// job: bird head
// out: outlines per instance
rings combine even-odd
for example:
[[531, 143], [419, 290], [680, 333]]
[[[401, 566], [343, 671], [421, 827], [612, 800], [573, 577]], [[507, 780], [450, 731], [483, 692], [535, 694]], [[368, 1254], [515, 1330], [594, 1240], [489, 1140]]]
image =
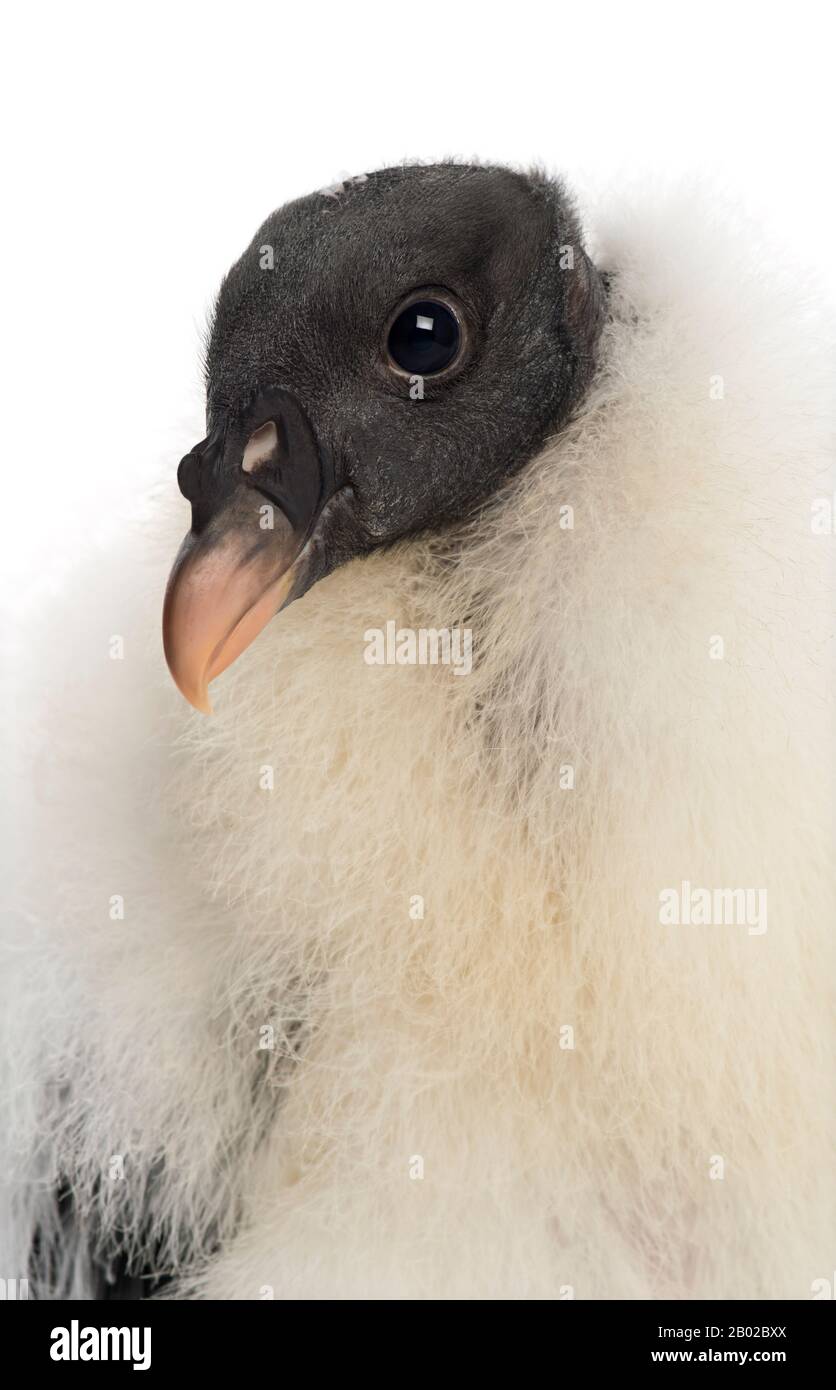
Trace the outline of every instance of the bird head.
[[164, 649], [174, 680], [192, 705], [209, 712], [208, 685], [244, 650], [273, 615], [341, 565], [401, 539], [469, 521], [506, 480], [523, 467], [567, 420], [589, 383], [606, 305], [602, 278], [586, 255], [573, 206], [558, 182], [497, 167], [446, 164], [388, 169], [290, 203], [271, 215], [221, 285], [207, 348], [207, 436], [180, 462], [178, 484], [192, 507], [192, 524], [171, 571], [164, 607]]

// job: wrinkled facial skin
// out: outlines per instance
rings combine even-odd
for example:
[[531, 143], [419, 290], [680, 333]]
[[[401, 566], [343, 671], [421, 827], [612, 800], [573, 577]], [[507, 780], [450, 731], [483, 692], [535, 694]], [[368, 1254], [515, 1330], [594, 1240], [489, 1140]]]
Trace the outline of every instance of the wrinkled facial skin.
[[[224, 282], [219, 295], [207, 361], [209, 422], [240, 408], [259, 386], [280, 385], [294, 392], [307, 409], [318, 437], [334, 459], [338, 483], [352, 484], [358, 537], [373, 544], [461, 518], [531, 456], [550, 431], [560, 426], [586, 384], [602, 311], [601, 283], [582, 253], [579, 231], [572, 212], [555, 187], [502, 170], [451, 165], [383, 171], [334, 195], [313, 194], [271, 214]], [[423, 401], [410, 400], [408, 382], [380, 368], [381, 341], [390, 313], [410, 291], [425, 286], [445, 286], [471, 313], [476, 339], [470, 363], [449, 381], [425, 380]], [[561, 247], [573, 247], [575, 269], [560, 269]], [[272, 248], [274, 270], [260, 269], [263, 245]]]
[[[214, 546], [226, 522], [211, 519], [214, 486], [221, 506], [253, 425], [264, 417], [264, 393], [297, 402], [318, 447], [322, 479], [319, 509], [299, 542], [283, 606], [344, 562], [418, 531], [437, 530], [468, 518], [565, 423], [589, 383], [606, 306], [602, 278], [585, 255], [575, 214], [559, 184], [499, 168], [448, 164], [390, 169], [293, 202], [271, 214], [221, 285], [207, 353], [207, 430], [222, 446], [212, 467], [190, 455], [191, 490], [180, 484], [193, 503], [193, 533], [207, 533]], [[393, 370], [385, 350], [386, 330], [401, 302], [417, 290], [444, 291], [460, 306], [466, 347], [452, 371], [422, 379], [419, 400], [407, 374]], [[176, 627], [179, 600], [172, 578], [166, 620]], [[216, 654], [210, 670], [224, 669]]]

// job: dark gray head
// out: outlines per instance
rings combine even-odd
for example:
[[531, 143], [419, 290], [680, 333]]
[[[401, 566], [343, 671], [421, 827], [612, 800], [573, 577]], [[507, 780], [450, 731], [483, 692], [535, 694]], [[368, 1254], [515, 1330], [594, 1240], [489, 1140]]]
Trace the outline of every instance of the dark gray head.
[[175, 679], [192, 702], [205, 709], [207, 683], [229, 664], [273, 613], [344, 562], [417, 531], [436, 530], [468, 518], [564, 424], [590, 381], [605, 299], [601, 277], [585, 254], [574, 209], [560, 185], [539, 175], [523, 175], [498, 167], [445, 164], [388, 169], [291, 203], [271, 215], [221, 285], [207, 353], [207, 438], [182, 461], [178, 481], [193, 507], [193, 524], [175, 565], [166, 601], [166, 650]]

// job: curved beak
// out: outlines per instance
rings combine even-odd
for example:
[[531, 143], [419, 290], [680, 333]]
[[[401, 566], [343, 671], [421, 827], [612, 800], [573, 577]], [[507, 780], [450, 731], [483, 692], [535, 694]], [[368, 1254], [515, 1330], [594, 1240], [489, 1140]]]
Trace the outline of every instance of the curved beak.
[[168, 582], [163, 609], [163, 635], [165, 655], [173, 680], [187, 700], [202, 713], [212, 713], [207, 687], [245, 650], [286, 600], [294, 583], [294, 564], [299, 548], [290, 527], [277, 543], [253, 541], [253, 529], [222, 516], [217, 537], [202, 539], [190, 533], [183, 542]]
[[182, 491], [192, 501], [192, 527], [180, 548], [168, 582], [163, 609], [163, 644], [168, 665], [178, 689], [197, 710], [211, 714], [208, 686], [244, 651], [291, 595], [298, 577], [298, 560], [328, 492], [316, 439], [300, 406], [288, 393], [275, 390], [263, 394], [248, 417], [247, 430], [231, 441], [216, 432], [182, 460], [177, 477]]

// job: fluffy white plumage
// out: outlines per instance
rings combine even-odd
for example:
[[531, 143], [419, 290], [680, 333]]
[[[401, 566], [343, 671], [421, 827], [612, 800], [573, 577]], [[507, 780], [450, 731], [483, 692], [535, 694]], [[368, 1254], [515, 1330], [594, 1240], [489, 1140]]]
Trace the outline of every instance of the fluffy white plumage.
[[[49, 1220], [57, 1175], [69, 1179], [87, 1232], [65, 1240], [57, 1291], [86, 1291], [82, 1240], [118, 1237], [179, 1268], [178, 1295], [397, 1298], [804, 1297], [833, 1264], [833, 866], [833, 540], [812, 531], [812, 502], [833, 493], [833, 334], [813, 283], [775, 259], [713, 196], [644, 194], [604, 200], [591, 225], [593, 259], [616, 272], [599, 376], [579, 415], [468, 533], [409, 542], [338, 571], [278, 618], [217, 686], [213, 720], [189, 712], [166, 678], [158, 632], [160, 599], [186, 511], [142, 527], [109, 558], [87, 557], [22, 686], [33, 713], [30, 748], [21, 748], [20, 838], [31, 846], [18, 879], [4, 1015], [12, 1072], [2, 1092], [12, 1198], [5, 1209], [4, 1269], [23, 1274], [33, 1229]], [[391, 620], [417, 628], [467, 623], [474, 631], [474, 672], [463, 680], [444, 667], [368, 667], [362, 634]], [[659, 892], [681, 884], [768, 889], [768, 929], [661, 926]], [[111, 634], [125, 636], [125, 660], [107, 659]], [[125, 921], [109, 920], [110, 895], [124, 896]], [[409, 915], [412, 896], [424, 896], [423, 921]], [[109, 1177], [112, 1156], [124, 1156], [124, 1177]], [[574, 789], [560, 786], [563, 765], [574, 767]]]

